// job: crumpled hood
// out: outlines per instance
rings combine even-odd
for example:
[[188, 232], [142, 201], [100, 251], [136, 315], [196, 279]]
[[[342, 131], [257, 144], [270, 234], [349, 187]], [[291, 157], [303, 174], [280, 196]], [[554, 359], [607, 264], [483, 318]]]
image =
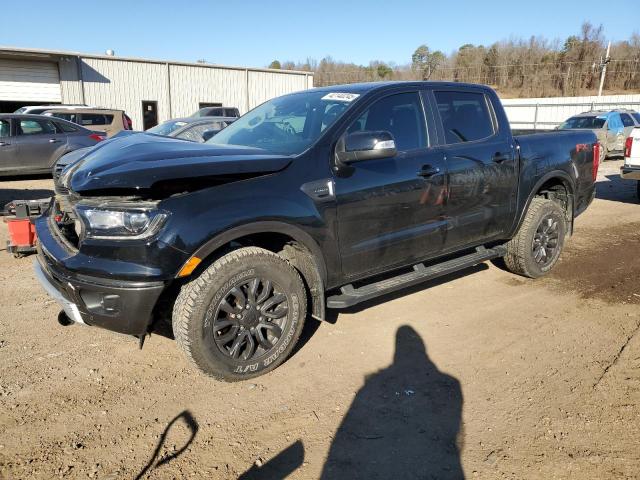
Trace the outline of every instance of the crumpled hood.
[[270, 154], [258, 148], [195, 143], [144, 133], [111, 138], [103, 142], [92, 149], [74, 165], [69, 167], [72, 172], [65, 186], [77, 193], [114, 190], [141, 190], [150, 189], [160, 182], [221, 177], [232, 177], [239, 178], [271, 173], [284, 169], [291, 161], [291, 157]]

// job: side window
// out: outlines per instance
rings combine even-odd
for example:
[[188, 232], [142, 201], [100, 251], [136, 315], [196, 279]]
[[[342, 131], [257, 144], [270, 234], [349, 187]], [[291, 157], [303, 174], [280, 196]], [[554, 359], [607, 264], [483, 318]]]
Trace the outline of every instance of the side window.
[[31, 135], [46, 134], [53, 135], [57, 133], [56, 129], [53, 122], [49, 121], [39, 120], [23, 119], [22, 121], [21, 119], [18, 127], [18, 135]]
[[187, 129], [178, 135], [179, 138], [193, 141], [201, 143], [203, 142], [202, 134], [207, 130], [219, 128], [214, 125], [203, 124], [193, 126]]
[[[382, 98], [369, 107], [348, 129], [349, 133], [364, 131], [388, 131], [393, 135], [398, 151], [405, 151], [427, 147], [426, 127], [421, 102], [418, 93], [403, 93]], [[326, 111], [325, 116], [330, 115], [331, 111]], [[327, 120], [323, 120], [324, 125]]]
[[438, 110], [444, 130], [446, 144], [454, 144], [480, 140], [495, 134], [491, 115], [485, 95], [481, 93], [450, 91], [435, 91], [434, 94], [436, 99]]
[[55, 124], [58, 130], [65, 133], [70, 133], [78, 131], [77, 128], [76, 128], [71, 125], [65, 123], [59, 122], [55, 122]]
[[54, 113], [49, 113], [46, 115], [51, 116], [63, 119], [74, 123], [78, 123], [78, 118], [77, 114], [73, 113], [53, 112]]
[[110, 125], [113, 121], [113, 115], [99, 114], [92, 114], [84, 113], [79, 115], [80, 117], [80, 124], [83, 125], [89, 126], [106, 125]]
[[633, 119], [632, 119], [630, 115], [626, 114], [621, 114], [621, 116], [622, 122], [625, 127], [633, 127], [634, 125]]
[[2, 119], [4, 120], [0, 120], [0, 138], [10, 137], [10, 122], [7, 120]]

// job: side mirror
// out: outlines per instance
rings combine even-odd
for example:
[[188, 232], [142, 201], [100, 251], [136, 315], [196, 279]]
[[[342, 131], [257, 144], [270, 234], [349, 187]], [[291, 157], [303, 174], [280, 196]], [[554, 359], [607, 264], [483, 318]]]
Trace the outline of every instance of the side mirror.
[[336, 157], [337, 161], [343, 164], [347, 164], [359, 161], [394, 157], [397, 153], [394, 137], [389, 131], [363, 131], [343, 135], [337, 143], [336, 148]]
[[211, 130], [207, 130], [202, 133], [202, 137], [204, 142], [208, 141], [210, 139], [215, 135], [221, 131], [220, 129], [209, 129]]

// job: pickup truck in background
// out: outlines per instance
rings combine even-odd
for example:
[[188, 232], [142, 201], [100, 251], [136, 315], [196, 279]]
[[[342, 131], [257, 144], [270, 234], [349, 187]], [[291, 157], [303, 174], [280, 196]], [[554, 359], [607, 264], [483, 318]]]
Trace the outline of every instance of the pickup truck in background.
[[621, 176], [623, 179], [634, 180], [636, 181], [636, 191], [638, 200], [640, 201], [640, 127], [635, 127], [625, 141], [624, 152], [624, 163], [621, 169]]
[[548, 273], [555, 265], [575, 219], [593, 200], [600, 153], [596, 135], [590, 131], [563, 131], [514, 137], [497, 94], [488, 87], [469, 84], [429, 82], [395, 82], [345, 85], [320, 88], [275, 98], [252, 110], [205, 143], [195, 144], [141, 133], [108, 140], [83, 152], [60, 173], [50, 211], [36, 221], [40, 249], [34, 269], [45, 289], [62, 305], [60, 324], [83, 323], [143, 338], [169, 316], [177, 342], [198, 369], [221, 380], [242, 380], [268, 372], [283, 362], [294, 348], [307, 314], [324, 321], [327, 308], [345, 308], [381, 295], [499, 257], [511, 272], [534, 278]]

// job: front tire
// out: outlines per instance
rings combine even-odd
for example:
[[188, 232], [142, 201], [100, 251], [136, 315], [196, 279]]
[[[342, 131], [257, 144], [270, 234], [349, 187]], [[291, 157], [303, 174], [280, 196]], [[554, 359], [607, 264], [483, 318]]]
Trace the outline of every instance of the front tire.
[[227, 381], [237, 381], [256, 377], [274, 369], [290, 355], [301, 333], [306, 315], [306, 291], [300, 275], [285, 259], [270, 251], [255, 247], [245, 247], [230, 252], [218, 259], [198, 276], [182, 287], [174, 306], [172, 323], [175, 338], [182, 349], [199, 370], [217, 379]]
[[531, 202], [516, 236], [507, 243], [507, 253], [504, 258], [508, 271], [531, 278], [537, 278], [546, 274], [554, 267], [558, 260], [563, 247], [567, 229], [567, 223], [564, 211], [558, 203], [548, 199], [536, 197]]

